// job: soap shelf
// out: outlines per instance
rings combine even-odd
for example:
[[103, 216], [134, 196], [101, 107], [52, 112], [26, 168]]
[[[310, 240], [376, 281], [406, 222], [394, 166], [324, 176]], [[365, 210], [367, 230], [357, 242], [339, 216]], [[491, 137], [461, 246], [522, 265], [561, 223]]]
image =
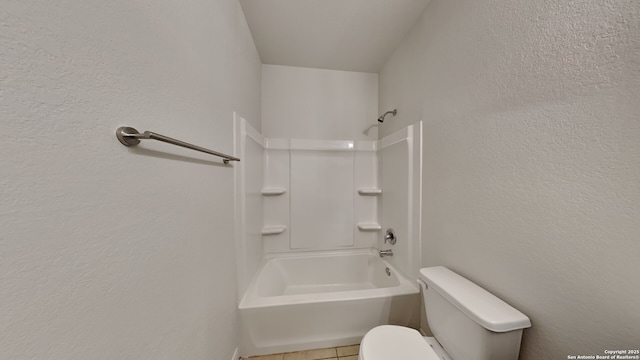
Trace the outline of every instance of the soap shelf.
[[359, 230], [362, 231], [378, 231], [382, 228], [380, 224], [374, 223], [358, 223], [357, 225]]
[[357, 190], [358, 192], [358, 194], [365, 196], [377, 196], [381, 194], [382, 192], [382, 190], [377, 188], [362, 188]]
[[269, 226], [264, 226], [261, 232], [262, 235], [276, 235], [282, 233], [286, 230], [286, 226], [282, 225], [273, 225]]
[[263, 188], [261, 192], [263, 196], [277, 196], [286, 193], [286, 189], [284, 188]]

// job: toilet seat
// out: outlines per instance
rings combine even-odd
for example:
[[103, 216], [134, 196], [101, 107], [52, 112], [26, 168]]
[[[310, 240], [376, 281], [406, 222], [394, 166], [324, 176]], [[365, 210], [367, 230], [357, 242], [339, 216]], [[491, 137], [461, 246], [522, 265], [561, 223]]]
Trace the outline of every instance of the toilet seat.
[[374, 328], [367, 333], [361, 341], [360, 350], [360, 360], [393, 360], [397, 359], [408, 360], [441, 360], [436, 353], [417, 330], [405, 327], [390, 325], [383, 325]]

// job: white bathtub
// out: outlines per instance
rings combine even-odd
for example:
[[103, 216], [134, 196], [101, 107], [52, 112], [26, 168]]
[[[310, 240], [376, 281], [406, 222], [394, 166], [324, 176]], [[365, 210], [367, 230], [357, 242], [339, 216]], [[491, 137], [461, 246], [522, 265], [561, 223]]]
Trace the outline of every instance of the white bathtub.
[[[420, 298], [417, 282], [405, 278], [372, 250], [301, 253], [266, 256], [239, 305], [241, 320], [241, 355], [250, 356], [358, 343], [364, 334], [373, 327], [383, 324], [414, 325], [419, 321]], [[386, 268], [391, 271], [387, 276]]]

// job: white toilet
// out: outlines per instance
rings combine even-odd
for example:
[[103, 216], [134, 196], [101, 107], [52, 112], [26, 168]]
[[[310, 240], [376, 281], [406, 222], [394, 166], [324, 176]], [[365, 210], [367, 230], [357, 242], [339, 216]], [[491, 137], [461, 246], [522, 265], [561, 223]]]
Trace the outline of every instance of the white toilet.
[[422, 337], [418, 331], [403, 326], [384, 325], [373, 328], [362, 338], [358, 360], [518, 360], [523, 329], [531, 326], [529, 318], [525, 315], [482, 288], [445, 267], [439, 266], [421, 269], [419, 282], [423, 290], [423, 299], [429, 326], [435, 337]]

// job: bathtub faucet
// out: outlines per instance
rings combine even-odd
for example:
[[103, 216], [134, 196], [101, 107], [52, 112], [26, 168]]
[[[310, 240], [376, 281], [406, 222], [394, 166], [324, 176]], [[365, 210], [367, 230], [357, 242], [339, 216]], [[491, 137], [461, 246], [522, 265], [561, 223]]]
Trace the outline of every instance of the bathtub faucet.
[[393, 256], [393, 252], [392, 249], [389, 249], [385, 250], [379, 250], [379, 255], [381, 258], [387, 256]]

